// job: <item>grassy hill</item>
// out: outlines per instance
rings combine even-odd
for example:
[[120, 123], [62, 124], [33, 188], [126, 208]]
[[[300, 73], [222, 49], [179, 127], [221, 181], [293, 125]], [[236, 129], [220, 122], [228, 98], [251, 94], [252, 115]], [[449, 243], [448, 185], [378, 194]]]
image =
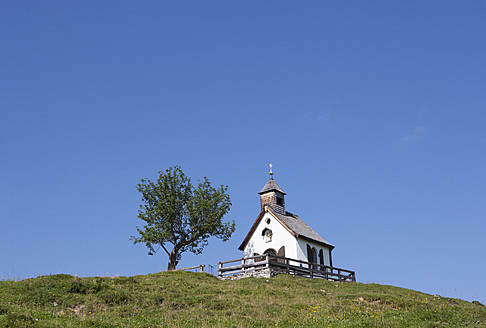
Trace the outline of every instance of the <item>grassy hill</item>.
[[52, 275], [18, 281], [0, 281], [0, 327], [230, 327], [432, 327], [486, 327], [486, 307], [476, 302], [470, 303], [462, 300], [435, 296], [407, 289], [375, 284], [347, 283], [336, 283], [318, 279], [308, 279], [283, 275], [268, 279], [249, 278], [236, 281], [222, 281], [205, 273], [177, 272], [165, 272], [141, 276], [112, 278], [108, 277], [79, 278], [67, 275]]

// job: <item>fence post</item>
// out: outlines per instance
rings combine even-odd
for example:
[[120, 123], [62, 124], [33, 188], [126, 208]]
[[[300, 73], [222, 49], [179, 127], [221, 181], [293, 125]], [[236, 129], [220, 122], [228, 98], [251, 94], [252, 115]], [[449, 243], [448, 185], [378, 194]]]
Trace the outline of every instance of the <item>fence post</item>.
[[218, 262], [218, 277], [222, 277], [222, 270], [223, 266], [221, 262]]
[[201, 265], [200, 266], [200, 272], [204, 272], [204, 269], [205, 265], [203, 264]]

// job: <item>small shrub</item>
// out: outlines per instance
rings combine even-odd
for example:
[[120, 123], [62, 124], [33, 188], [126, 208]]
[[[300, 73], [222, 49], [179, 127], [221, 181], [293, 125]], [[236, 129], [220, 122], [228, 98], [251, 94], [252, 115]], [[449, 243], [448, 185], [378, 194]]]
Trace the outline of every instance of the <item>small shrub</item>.
[[116, 278], [113, 280], [114, 284], [119, 285], [135, 284], [139, 283], [138, 282], [135, 277], [131, 276], [129, 277], [120, 277]]
[[0, 315], [8, 314], [9, 312], [8, 308], [5, 307], [0, 305]]
[[102, 280], [103, 279], [99, 279], [95, 281], [97, 282], [84, 281], [84, 282], [79, 281], [75, 281], [71, 282], [67, 289], [68, 293], [85, 294], [95, 294], [99, 292], [103, 289]]
[[34, 319], [30, 316], [28, 316], [21, 314], [11, 313], [9, 314], [8, 314], [5, 322], [4, 323], [4, 327], [8, 328], [13, 327], [36, 327]]
[[78, 281], [73, 281], [68, 291], [70, 293], [87, 294], [86, 293], [88, 289], [86, 285]]
[[128, 302], [130, 298], [125, 292], [121, 291], [112, 291], [101, 295], [101, 298], [106, 304], [111, 305], [115, 304], [117, 305], [124, 304], [128, 303]]
[[154, 295], [150, 298], [152, 299], [152, 304], [159, 305], [163, 304], [165, 300], [163, 296], [159, 295]]

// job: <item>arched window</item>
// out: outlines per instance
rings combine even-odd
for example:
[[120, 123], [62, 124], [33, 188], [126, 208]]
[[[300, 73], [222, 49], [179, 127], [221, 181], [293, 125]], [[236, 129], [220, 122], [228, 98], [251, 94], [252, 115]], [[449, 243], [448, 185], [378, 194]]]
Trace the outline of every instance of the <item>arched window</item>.
[[[285, 257], [285, 246], [282, 246], [279, 250], [277, 254], [280, 257]], [[280, 259], [277, 259], [277, 262], [284, 263], [286, 262], [284, 261], [286, 260], [278, 258]]]
[[317, 263], [318, 259], [317, 255], [317, 251], [315, 247], [312, 248], [313, 261], [311, 262]]
[[324, 260], [323, 249], [320, 249], [319, 254], [319, 264], [321, 265], [320, 270], [324, 270], [326, 268], [322, 267], [326, 264], [324, 264]]
[[277, 253], [274, 249], [268, 248], [270, 249], [265, 250], [264, 254], [267, 254], [271, 256], [276, 256], [277, 254]]
[[307, 246], [307, 254], [308, 262], [315, 262], [313, 255], [312, 249], [308, 243]]

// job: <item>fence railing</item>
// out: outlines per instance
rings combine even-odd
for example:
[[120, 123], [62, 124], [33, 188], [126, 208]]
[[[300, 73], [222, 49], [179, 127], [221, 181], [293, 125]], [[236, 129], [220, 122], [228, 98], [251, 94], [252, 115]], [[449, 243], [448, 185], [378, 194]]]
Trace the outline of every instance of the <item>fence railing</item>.
[[212, 265], [208, 265], [203, 264], [199, 265], [177, 269], [177, 271], [185, 271], [202, 272], [206, 272], [212, 275], [214, 275], [214, 268]]
[[356, 276], [354, 271], [324, 265], [316, 263], [303, 261], [269, 254], [255, 256], [226, 261], [218, 262], [218, 277], [223, 278], [229, 277], [234, 275], [247, 274], [251, 274], [268, 269], [276, 273], [282, 273], [310, 278], [320, 278], [342, 282], [356, 282]]

